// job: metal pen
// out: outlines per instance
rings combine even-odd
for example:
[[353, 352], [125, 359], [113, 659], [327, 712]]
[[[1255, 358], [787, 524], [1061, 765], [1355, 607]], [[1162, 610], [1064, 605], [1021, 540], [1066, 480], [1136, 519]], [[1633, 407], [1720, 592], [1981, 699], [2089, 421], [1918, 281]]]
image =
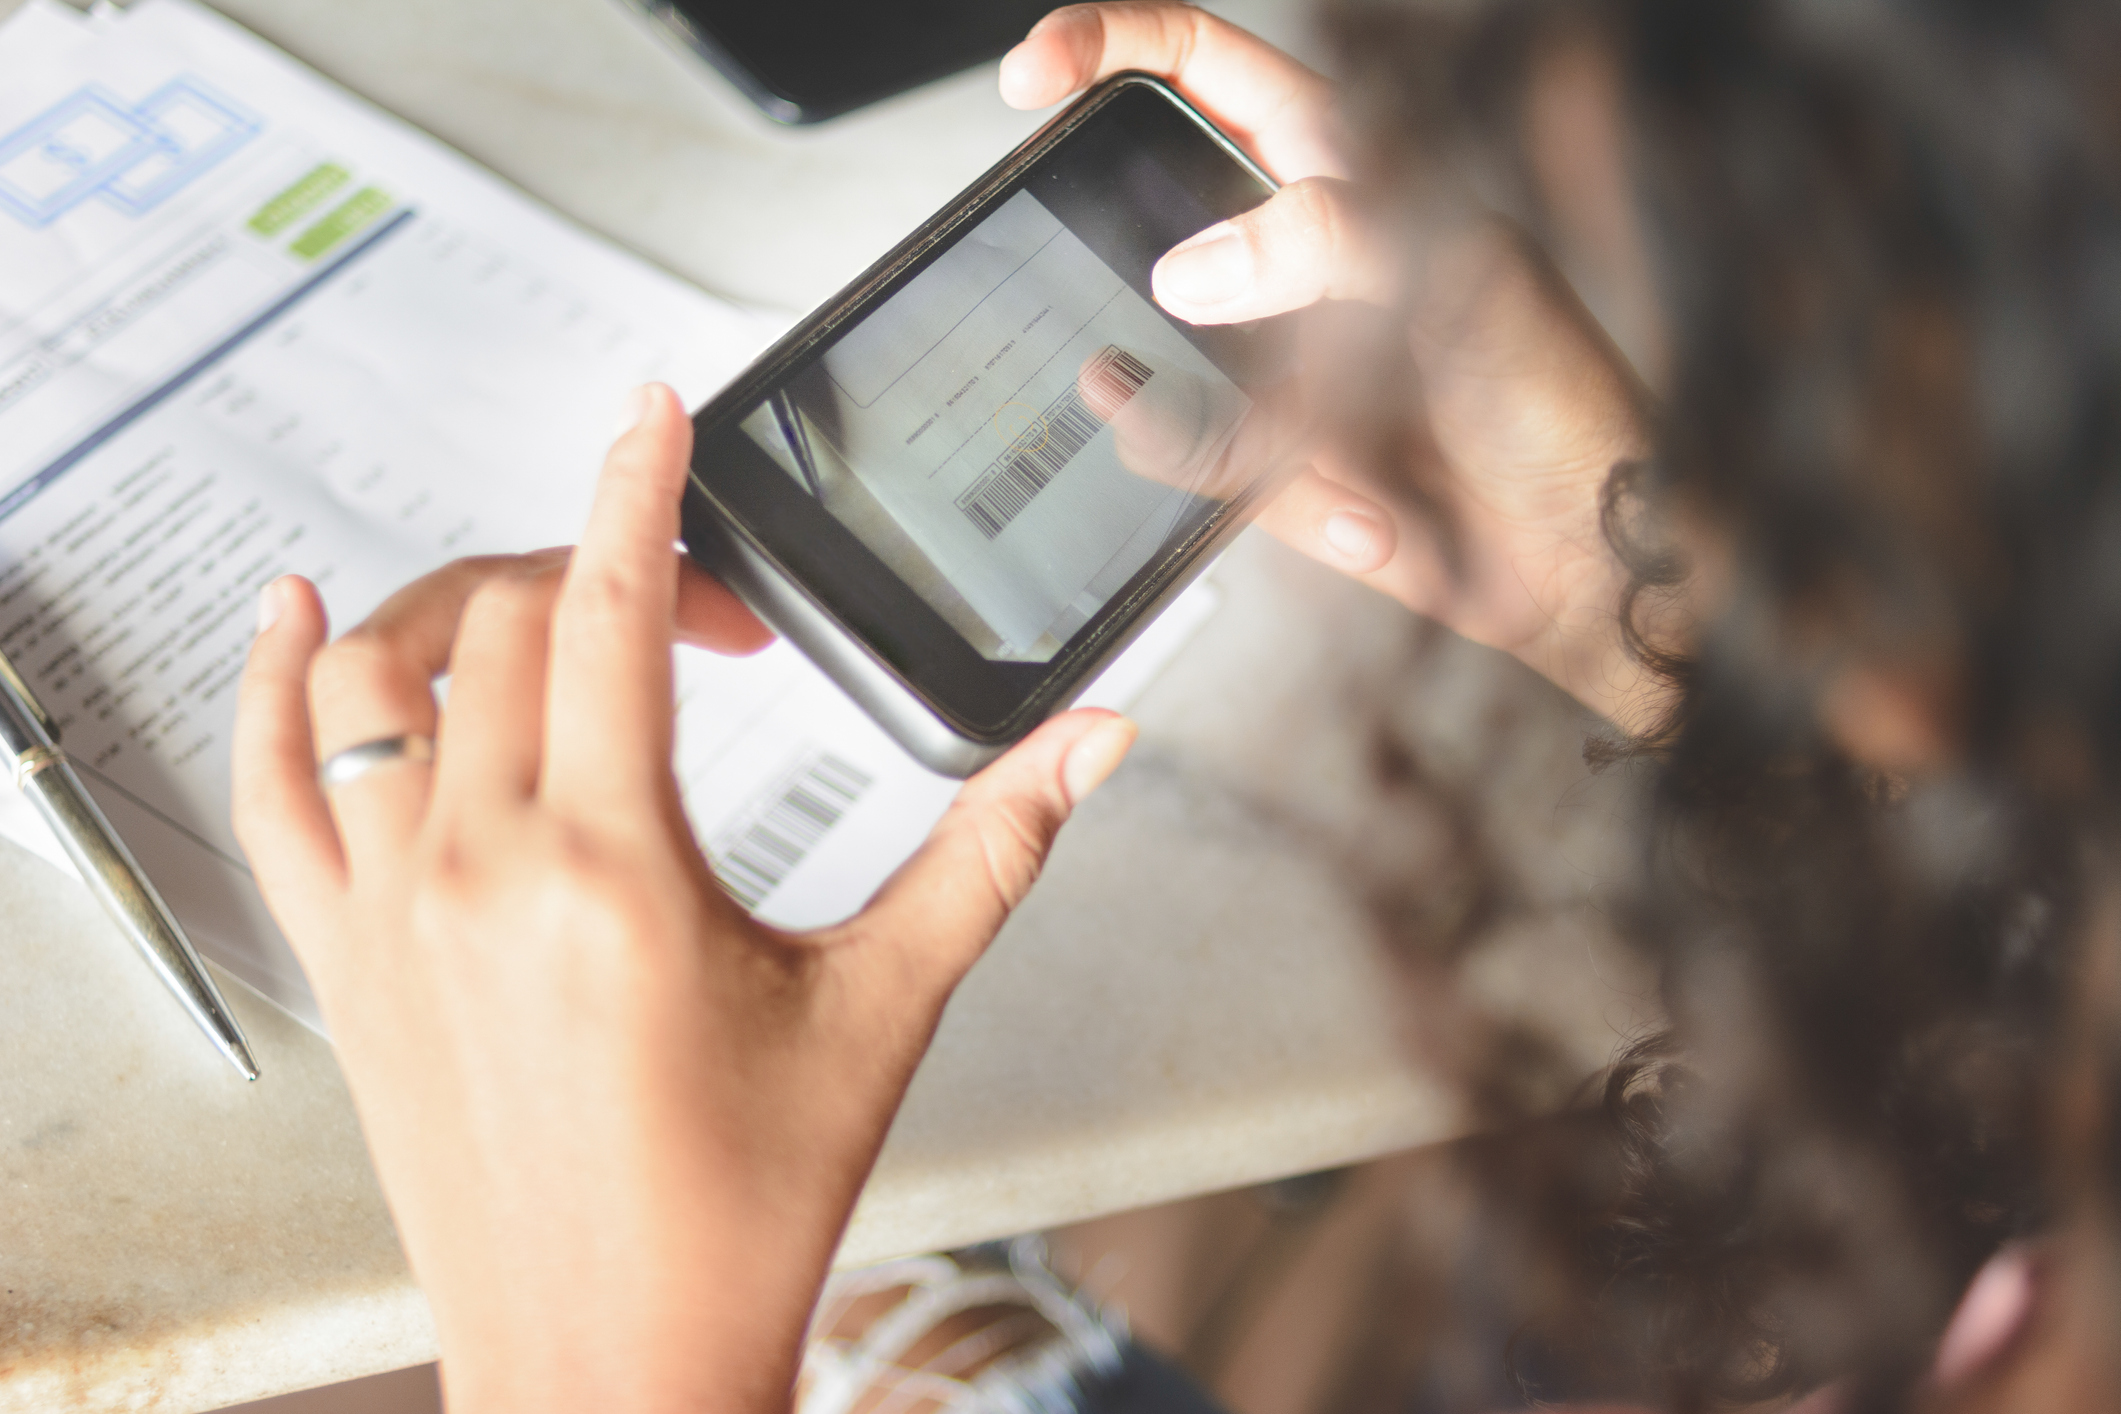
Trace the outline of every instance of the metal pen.
[[0, 654], [0, 746], [12, 764], [13, 779], [46, 820], [92, 892], [132, 944], [214, 1044], [247, 1080], [256, 1080], [258, 1072], [241, 1029], [177, 920], [88, 792], [57, 741], [57, 729], [17, 670]]

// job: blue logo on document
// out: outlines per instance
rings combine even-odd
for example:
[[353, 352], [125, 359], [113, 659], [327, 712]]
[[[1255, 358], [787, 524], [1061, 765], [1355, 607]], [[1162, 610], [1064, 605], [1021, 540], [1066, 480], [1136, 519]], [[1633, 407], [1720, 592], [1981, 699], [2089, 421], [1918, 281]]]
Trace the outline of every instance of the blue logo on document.
[[32, 227], [44, 227], [87, 200], [98, 199], [134, 216], [148, 211], [235, 151], [260, 130], [262, 120], [197, 79], [181, 76], [130, 107], [99, 85], [86, 86], [0, 140], [0, 209]]

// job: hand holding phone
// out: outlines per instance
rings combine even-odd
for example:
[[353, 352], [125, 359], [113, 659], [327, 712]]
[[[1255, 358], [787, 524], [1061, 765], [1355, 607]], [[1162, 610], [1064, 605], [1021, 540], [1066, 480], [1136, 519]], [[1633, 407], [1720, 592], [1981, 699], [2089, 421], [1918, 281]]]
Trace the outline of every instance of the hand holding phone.
[[[236, 830], [268, 903], [314, 984], [396, 1224], [435, 1316], [453, 1410], [787, 1409], [804, 1327], [847, 1214], [952, 989], [1033, 883], [1055, 831], [1127, 750], [1133, 728], [1108, 712], [1070, 713], [967, 786], [924, 845], [853, 920], [797, 934], [758, 924], [717, 884], [681, 809], [672, 768], [672, 641], [681, 634], [734, 650], [757, 648], [760, 633], [716, 585], [685, 582], [670, 552], [690, 430], [674, 393], [649, 387], [608, 458], [577, 550], [460, 561], [411, 584], [331, 645], [317, 589], [294, 575], [273, 581], [242, 683], [234, 749]], [[439, 739], [435, 752], [328, 787], [317, 763], [352, 745], [406, 732]], [[452, 676], [446, 713], [431, 688], [445, 668]]]
[[[1152, 279], [1158, 304], [1191, 324], [1220, 324], [1282, 315], [1327, 300], [1367, 302], [1399, 315], [1376, 331], [1397, 345], [1376, 352], [1412, 367], [1403, 386], [1372, 389], [1405, 424], [1396, 442], [1419, 467], [1351, 454], [1329, 428], [1315, 456], [1257, 516], [1261, 528], [1477, 642], [1511, 653], [1603, 715], [1630, 728], [1650, 726], [1665, 706], [1667, 687], [1645, 669], [1617, 630], [1626, 577], [1603, 534], [1600, 497], [1613, 465], [1642, 455], [1648, 444], [1641, 387], [1582, 304], [1511, 224], [1466, 205], [1453, 239], [1419, 245], [1370, 229], [1333, 146], [1334, 97], [1324, 79], [1255, 37], [1187, 4], [1074, 5], [1045, 18], [1001, 65], [1002, 95], [1017, 107], [1043, 107], [1115, 71], [1146, 70], [1166, 79], [1285, 183], [1268, 201], [1177, 246], [1158, 263]], [[1683, 634], [1683, 608], [1664, 627]]]

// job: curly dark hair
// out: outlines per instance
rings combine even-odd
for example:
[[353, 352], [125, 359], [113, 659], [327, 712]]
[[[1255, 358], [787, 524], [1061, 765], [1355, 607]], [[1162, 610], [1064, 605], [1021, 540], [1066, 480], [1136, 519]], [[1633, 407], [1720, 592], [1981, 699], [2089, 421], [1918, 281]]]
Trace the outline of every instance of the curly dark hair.
[[[2052, 1205], [2042, 1099], [2121, 788], [2121, 84], [2121, 6], [2090, 0], [1501, 0], [1459, 19], [1380, 0], [1340, 0], [1328, 10], [1366, 176], [1399, 220], [1470, 186], [1542, 242], [1562, 241], [1524, 145], [1526, 98], [1556, 44], [1589, 44], [1611, 69], [1667, 347], [1652, 461], [1616, 468], [1606, 496], [1607, 537], [1634, 578], [1625, 609], [1634, 647], [1679, 689], [1670, 719], [1640, 741], [1592, 744], [1595, 756], [1649, 758], [1657, 786], [1631, 931], [1661, 966], [1673, 1030], [1624, 1054], [1605, 1082], [1608, 1154], [1621, 1177], [1583, 1230], [1599, 1328], [1633, 1353], [1645, 1387], [1676, 1409], [1739, 1404], [1842, 1378], [1865, 1404], [1892, 1408], [1911, 1387], [1967, 1279], [2004, 1239], [2036, 1228]], [[1951, 762], [1902, 780], [1851, 759], [1822, 724], [1824, 695], [1849, 667], [1881, 665], [1926, 684], [1953, 741]], [[1682, 655], [1634, 628], [1637, 605], [1681, 587], [1687, 566], [1664, 531], [1677, 512], [1715, 544], [1718, 599]]]

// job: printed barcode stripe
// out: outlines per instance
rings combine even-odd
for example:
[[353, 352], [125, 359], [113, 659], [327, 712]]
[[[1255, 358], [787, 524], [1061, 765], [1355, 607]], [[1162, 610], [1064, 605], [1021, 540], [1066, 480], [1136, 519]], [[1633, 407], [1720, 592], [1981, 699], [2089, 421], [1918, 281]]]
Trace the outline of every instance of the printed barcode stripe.
[[988, 541], [994, 539], [1016, 518], [1098, 431], [1106, 420], [1084, 400], [1083, 388], [1086, 384], [1109, 415], [1130, 400], [1149, 379], [1153, 371], [1137, 357], [1115, 346], [1108, 346], [1089, 370], [1046, 409], [1039, 425], [1018, 440], [1023, 449], [1012, 448], [955, 502], [960, 510]]
[[1115, 346], [1108, 346], [1099, 360], [1078, 384], [1087, 384], [1096, 402], [1115, 411], [1133, 397], [1151, 376], [1151, 369], [1136, 356]]
[[749, 910], [756, 909], [799, 865], [872, 784], [873, 777], [831, 753], [821, 753], [780, 781], [768, 794], [763, 808], [713, 860], [716, 876], [723, 889]]
[[982, 478], [961, 508], [990, 541], [1016, 517], [1103, 425], [1073, 389], [1042, 417], [1044, 435], [1035, 446], [1006, 460]]

